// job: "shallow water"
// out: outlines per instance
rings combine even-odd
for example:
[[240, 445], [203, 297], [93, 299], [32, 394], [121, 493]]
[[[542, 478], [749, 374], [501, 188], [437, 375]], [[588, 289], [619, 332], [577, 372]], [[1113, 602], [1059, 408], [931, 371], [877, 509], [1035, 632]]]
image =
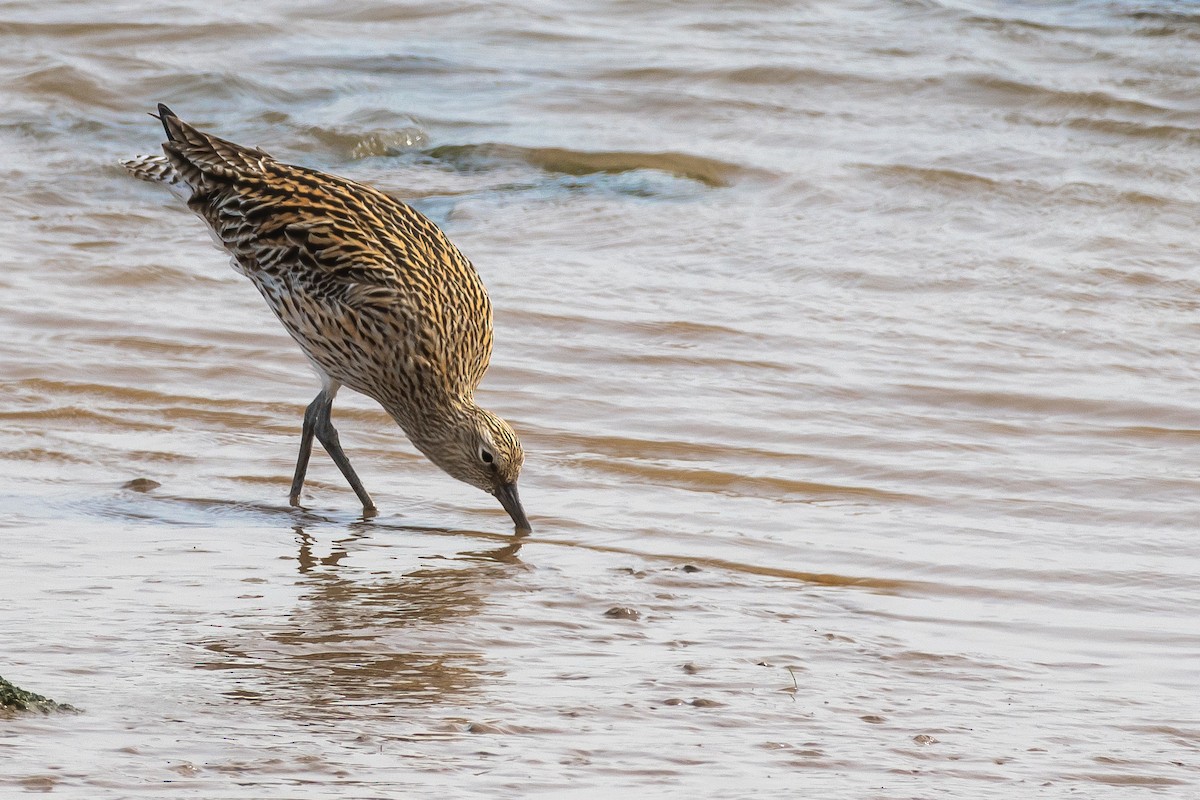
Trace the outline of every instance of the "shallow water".
[[[326, 798], [591, 796], [622, 789], [637, 797], [1186, 797], [1200, 780], [1198, 488], [1200, 483], [1198, 214], [1200, 210], [1200, 17], [1185, 3], [735, 3], [288, 4], [268, 0], [254, 6], [7, 3], [0, 11], [0, 480], [2, 676], [86, 711], [83, 715], [0, 720], [0, 789], [82, 797]], [[477, 264], [496, 305], [497, 348], [480, 399], [514, 423], [529, 452], [521, 490], [536, 531], [520, 541], [494, 501], [431, 467], [373, 403], [344, 391], [334, 409], [344, 443], [383, 514], [364, 522], [336, 468], [317, 452], [302, 512], [285, 504], [302, 411], [318, 387], [302, 356], [193, 218], [165, 192], [125, 177], [117, 159], [158, 149], [157, 101], [216, 134], [383, 187], [434, 217]]]

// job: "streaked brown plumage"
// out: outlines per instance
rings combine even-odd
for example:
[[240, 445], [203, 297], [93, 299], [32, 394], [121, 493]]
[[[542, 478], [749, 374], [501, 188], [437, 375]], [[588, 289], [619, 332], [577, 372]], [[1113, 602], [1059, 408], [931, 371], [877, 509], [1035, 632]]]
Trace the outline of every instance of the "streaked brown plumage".
[[333, 398], [342, 384], [377, 400], [396, 421], [416, 447], [447, 473], [496, 496], [521, 530], [530, 529], [516, 490], [524, 452], [507, 422], [476, 405], [473, 395], [487, 368], [492, 348], [492, 309], [487, 293], [473, 266], [437, 226], [414, 209], [366, 185], [313, 170], [281, 163], [261, 150], [243, 147], [196, 130], [160, 103], [158, 110], [168, 139], [163, 146], [165, 157], [142, 156], [123, 163], [137, 178], [166, 184], [206, 221], [218, 241], [233, 255], [233, 267], [252, 281], [321, 376], [324, 387], [305, 413], [301, 447], [289, 500], [298, 504], [314, 435], [322, 443], [358, 495], [368, 515], [376, 508], [344, 454], [329, 418]]

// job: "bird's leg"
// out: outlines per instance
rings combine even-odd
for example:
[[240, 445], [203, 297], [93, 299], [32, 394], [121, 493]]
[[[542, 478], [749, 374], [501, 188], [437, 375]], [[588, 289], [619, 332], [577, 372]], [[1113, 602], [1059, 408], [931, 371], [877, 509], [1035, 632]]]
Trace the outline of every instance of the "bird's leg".
[[377, 510], [370, 496], [365, 489], [341, 447], [338, 434], [331, 421], [332, 397], [327, 397], [324, 391], [318, 398], [325, 397], [324, 402], [318, 405], [314, 418], [314, 434], [332, 458], [362, 503], [364, 514], [374, 515]]
[[309, 405], [304, 413], [300, 448], [290, 492], [289, 501], [292, 506], [299, 506], [300, 495], [303, 485], [311, 453], [316, 416], [321, 405], [331, 406], [331, 400], [323, 390]]
[[291, 501], [293, 505], [298, 504], [299, 493], [303, 483], [311, 450], [312, 440], [314, 435], [330, 455], [358, 497], [363, 506], [364, 514], [373, 515], [378, 512], [373, 502], [350, 463], [340, 444], [339, 436], [331, 421], [332, 394], [323, 390], [306, 409], [301, 440], [301, 447], [291, 492]]

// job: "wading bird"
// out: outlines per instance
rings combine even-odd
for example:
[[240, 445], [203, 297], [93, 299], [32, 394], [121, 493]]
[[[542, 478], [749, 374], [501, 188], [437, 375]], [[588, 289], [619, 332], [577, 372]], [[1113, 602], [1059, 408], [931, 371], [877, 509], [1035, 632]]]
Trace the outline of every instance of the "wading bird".
[[516, 487], [525, 455], [509, 423], [475, 403], [474, 392], [487, 368], [493, 344], [492, 308], [486, 290], [472, 264], [435, 224], [414, 209], [369, 186], [314, 170], [281, 163], [260, 149], [244, 147], [197, 130], [160, 103], [157, 115], [167, 133], [162, 156], [141, 156], [122, 163], [136, 178], [165, 184], [207, 223], [218, 242], [231, 253], [233, 268], [251, 280], [317, 371], [323, 387], [304, 413], [300, 449], [290, 493], [291, 505], [298, 505], [315, 435], [361, 500], [365, 516], [376, 514], [375, 506], [345, 454], [331, 420], [332, 402], [342, 385], [378, 401], [418, 449], [445, 472], [496, 497], [522, 533], [531, 530]]

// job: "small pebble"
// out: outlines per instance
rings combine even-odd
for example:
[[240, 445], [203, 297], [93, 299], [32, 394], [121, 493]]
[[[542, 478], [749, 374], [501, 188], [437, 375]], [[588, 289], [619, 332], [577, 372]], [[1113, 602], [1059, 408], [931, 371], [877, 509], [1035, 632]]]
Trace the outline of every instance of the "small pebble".
[[640, 618], [640, 613], [634, 609], [626, 607], [613, 607], [604, 612], [604, 616], [614, 619], [637, 620]]
[[714, 708], [723, 706], [724, 704], [718, 701], [701, 698], [696, 698], [691, 701], [691, 706], [699, 708]]

